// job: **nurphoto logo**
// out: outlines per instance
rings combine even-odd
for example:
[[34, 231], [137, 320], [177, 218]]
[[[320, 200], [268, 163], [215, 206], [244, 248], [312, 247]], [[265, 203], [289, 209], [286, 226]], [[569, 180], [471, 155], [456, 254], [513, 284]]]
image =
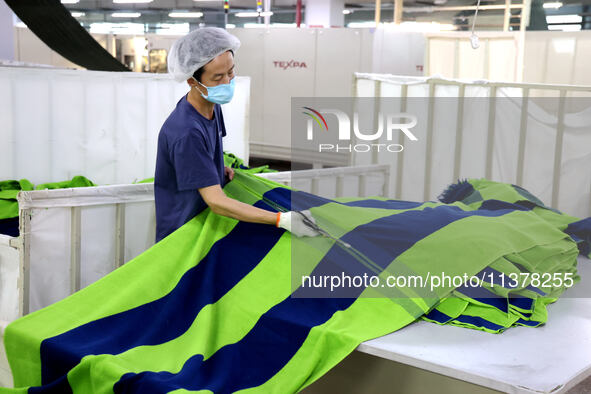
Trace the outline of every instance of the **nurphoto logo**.
[[[353, 132], [356, 139], [363, 141], [368, 141], [368, 143], [356, 143], [342, 144], [318, 143], [318, 152], [338, 152], [343, 151], [354, 152], [367, 152], [372, 150], [394, 152], [399, 152], [404, 149], [403, 145], [396, 143], [369, 143], [369, 141], [378, 141], [382, 137], [385, 128], [387, 142], [390, 142], [402, 132], [410, 141], [418, 141], [417, 137], [409, 130], [417, 125], [418, 121], [417, 116], [407, 113], [386, 114], [384, 117], [381, 111], [377, 117], [378, 123], [377, 131], [371, 130], [371, 133], [361, 131], [359, 125], [359, 113], [354, 111], [353, 118]], [[302, 113], [308, 117], [306, 135], [307, 140], [314, 140], [314, 124], [317, 124], [321, 131], [328, 132], [328, 124], [324, 115], [334, 115], [338, 123], [338, 141], [351, 141], [351, 122], [348, 114], [342, 110], [334, 109], [324, 109], [318, 110], [305, 106]]]

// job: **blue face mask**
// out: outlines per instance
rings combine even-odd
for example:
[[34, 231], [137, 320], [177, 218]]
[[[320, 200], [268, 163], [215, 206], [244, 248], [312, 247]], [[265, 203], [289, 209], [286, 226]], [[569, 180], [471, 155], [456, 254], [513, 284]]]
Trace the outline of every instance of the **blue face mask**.
[[229, 84], [222, 84], [212, 87], [208, 87], [202, 84], [198, 80], [197, 82], [201, 85], [207, 89], [207, 95], [201, 94], [203, 98], [213, 103], [220, 104], [225, 104], [231, 101], [234, 92], [235, 84], [235, 78], [233, 78]]

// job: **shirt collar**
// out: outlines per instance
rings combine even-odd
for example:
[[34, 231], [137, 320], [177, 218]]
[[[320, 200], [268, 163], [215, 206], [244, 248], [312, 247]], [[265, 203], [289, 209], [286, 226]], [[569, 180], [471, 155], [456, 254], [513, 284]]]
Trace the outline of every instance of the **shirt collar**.
[[218, 104], [214, 104], [213, 118], [212, 119], [208, 119], [201, 114], [188, 100], [187, 97], [188, 93], [182, 97], [180, 104], [184, 107], [182, 108], [193, 117], [199, 120], [207, 122], [212, 123], [217, 120], [216, 119], [216, 115]]

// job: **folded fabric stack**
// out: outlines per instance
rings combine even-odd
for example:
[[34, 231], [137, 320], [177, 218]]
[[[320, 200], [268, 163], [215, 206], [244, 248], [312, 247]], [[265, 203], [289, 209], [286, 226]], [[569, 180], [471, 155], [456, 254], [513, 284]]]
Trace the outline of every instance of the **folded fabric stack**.
[[[547, 321], [546, 305], [556, 301], [559, 295], [579, 279], [576, 273], [576, 263], [570, 255], [548, 260], [530, 250], [516, 255], [508, 255], [475, 275], [482, 279], [481, 286], [474, 287], [464, 284], [454, 290], [452, 294], [421, 319], [441, 324], [449, 324], [498, 333], [512, 326], [520, 325], [533, 327], [541, 325]], [[569, 235], [577, 244], [581, 254], [590, 257], [591, 245], [591, 218], [582, 220], [546, 206], [536, 197], [520, 186], [483, 179], [468, 179], [449, 186], [439, 197], [440, 201], [447, 203], [461, 202], [473, 209], [494, 211], [507, 209], [533, 212], [544, 221]], [[543, 255], [553, 252], [546, 250]]]
[[245, 166], [243, 160], [232, 153], [228, 152], [224, 152], [224, 163], [225, 165], [234, 169], [241, 169], [247, 171], [245, 172], [255, 173], [277, 172], [277, 171], [269, 168], [269, 165], [265, 165], [256, 167], [251, 167]]
[[17, 194], [21, 191], [25, 191], [51, 189], [79, 187], [97, 186], [86, 178], [82, 176], [75, 176], [72, 180], [60, 182], [40, 184], [34, 187], [32, 183], [26, 179], [14, 180], [0, 181], [0, 234], [3, 234], [15, 237], [19, 236], [19, 225], [18, 220], [19, 211], [17, 199]]

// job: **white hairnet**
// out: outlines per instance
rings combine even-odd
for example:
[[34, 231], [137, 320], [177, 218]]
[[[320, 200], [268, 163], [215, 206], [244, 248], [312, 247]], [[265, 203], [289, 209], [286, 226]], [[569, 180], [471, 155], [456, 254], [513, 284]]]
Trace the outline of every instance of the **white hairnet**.
[[168, 54], [168, 72], [179, 82], [185, 81], [191, 77], [195, 71], [219, 55], [229, 50], [236, 51], [240, 46], [240, 42], [238, 38], [230, 34], [225, 29], [214, 27], [202, 27], [194, 30], [174, 42]]

